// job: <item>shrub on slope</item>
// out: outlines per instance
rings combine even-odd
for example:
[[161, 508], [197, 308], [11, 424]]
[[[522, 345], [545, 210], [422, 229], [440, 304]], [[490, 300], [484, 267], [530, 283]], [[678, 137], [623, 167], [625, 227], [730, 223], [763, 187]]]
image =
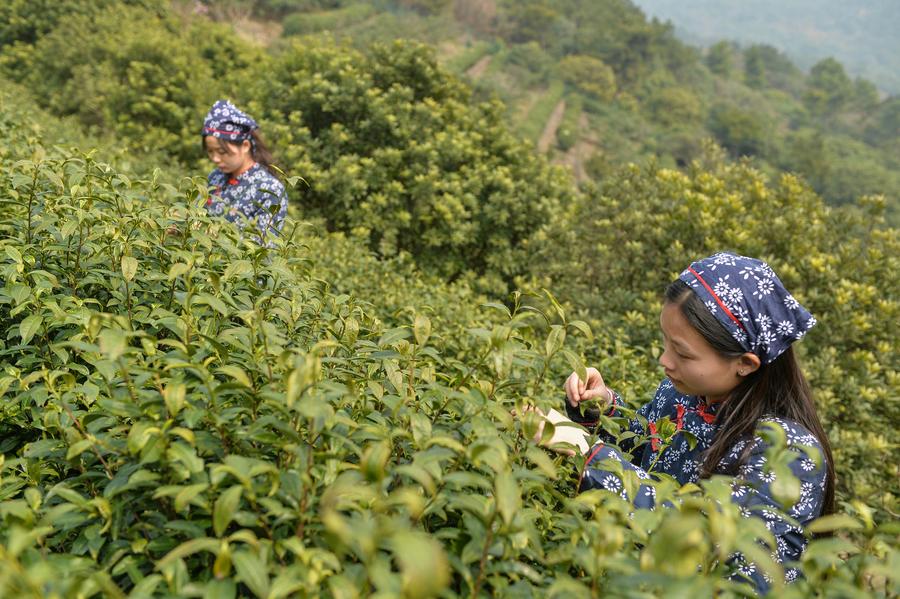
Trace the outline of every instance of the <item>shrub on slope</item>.
[[[206, 217], [197, 189], [177, 190], [157, 179], [137, 180], [81, 155], [42, 150], [14, 126], [5, 138], [13, 152], [0, 175], [0, 373], [0, 595], [21, 597], [350, 596], [587, 596], [643, 591], [707, 595], [739, 591], [725, 576], [733, 550], [750, 555], [777, 580], [779, 571], [754, 540], [766, 532], [725, 500], [731, 488], [723, 479], [681, 489], [664, 480], [657, 483], [657, 499], [672, 501], [672, 509], [633, 513], [615, 493], [593, 492], [574, 497], [573, 463], [531, 445], [535, 418], [514, 421], [508, 411], [528, 403], [557, 404], [560, 375], [580, 362], [565, 350], [585, 326], [565, 320], [561, 307], [553, 318], [497, 306], [504, 324], [472, 330], [472, 346], [447, 352], [441, 335], [423, 317], [387, 329], [351, 295], [330, 293], [312, 274], [316, 260], [290, 222], [283, 238], [271, 251], [239, 238], [232, 224]], [[896, 531], [873, 525], [864, 506], [818, 525], [823, 529], [859, 528], [855, 539], [814, 540], [803, 561], [807, 579], [779, 592], [788, 598], [823, 589], [840, 596], [859, 596], [896, 585]], [[549, 337], [534, 335], [535, 317], [555, 324]]]

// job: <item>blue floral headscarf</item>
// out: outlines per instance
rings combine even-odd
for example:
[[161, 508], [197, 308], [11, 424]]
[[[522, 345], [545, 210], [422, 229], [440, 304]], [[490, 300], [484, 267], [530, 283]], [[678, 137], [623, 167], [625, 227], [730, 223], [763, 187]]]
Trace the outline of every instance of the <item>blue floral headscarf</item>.
[[211, 136], [230, 141], [242, 141], [251, 139], [251, 132], [259, 127], [257, 122], [251, 117], [226, 100], [217, 100], [209, 111], [205, 118], [201, 134], [205, 137]]
[[722, 252], [695, 262], [678, 277], [690, 286], [720, 323], [731, 333], [744, 349], [757, 355], [765, 365], [772, 362], [795, 341], [800, 339], [816, 324], [816, 320], [787, 290], [769, 265], [760, 260], [730, 253]]

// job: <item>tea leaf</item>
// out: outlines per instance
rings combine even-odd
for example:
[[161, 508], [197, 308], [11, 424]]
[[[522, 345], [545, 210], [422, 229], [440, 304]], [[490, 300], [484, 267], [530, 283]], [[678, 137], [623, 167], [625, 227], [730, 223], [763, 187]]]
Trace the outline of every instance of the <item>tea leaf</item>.
[[128, 256], [123, 256], [121, 259], [121, 271], [125, 280], [129, 281], [133, 280], [137, 272], [138, 266], [138, 261], [134, 257]]
[[19, 333], [23, 344], [28, 344], [40, 328], [43, 322], [42, 315], [37, 314], [26, 317], [20, 324], [19, 327]]
[[234, 485], [221, 494], [216, 501], [214, 505], [213, 520], [213, 527], [216, 535], [221, 537], [232, 520], [239, 505], [243, 490], [242, 485]]

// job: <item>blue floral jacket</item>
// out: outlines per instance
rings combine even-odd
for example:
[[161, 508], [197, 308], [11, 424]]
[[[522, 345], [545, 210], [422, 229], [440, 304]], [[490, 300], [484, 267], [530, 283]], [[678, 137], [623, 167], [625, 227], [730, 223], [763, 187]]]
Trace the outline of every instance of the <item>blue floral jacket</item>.
[[236, 223], [242, 230], [247, 222], [252, 222], [260, 233], [255, 239], [260, 243], [265, 243], [270, 236], [279, 234], [286, 216], [288, 203], [284, 185], [263, 166], [258, 163], [234, 179], [216, 168], [208, 176], [208, 184], [213, 190], [207, 202], [207, 209], [210, 215], [223, 216], [226, 220]]
[[[702, 398], [680, 394], [668, 379], [663, 379], [653, 399], [636, 412], [647, 421], [647, 431], [637, 417], [630, 421], [628, 428], [638, 436], [657, 435], [657, 422], [666, 417], [673, 423], [678, 431], [665, 447], [658, 438], [635, 448], [631, 439], [621, 444], [622, 448], [634, 456], [630, 461], [616, 448], [601, 442], [591, 448], [579, 490], [605, 489], [625, 495], [619, 476], [598, 466], [607, 458], [621, 462], [624, 468], [635, 471], [640, 479], [649, 479], [652, 473], [664, 472], [682, 484], [699, 481], [703, 452], [710, 447], [718, 427], [716, 421], [717, 405], [706, 403]], [[780, 505], [770, 490], [776, 475], [766, 467], [767, 459], [765, 454], [768, 444], [760, 437], [739, 441], [720, 462], [718, 471], [732, 472], [748, 445], [752, 443], [747, 460], [737, 470], [738, 474], [732, 489], [732, 499], [746, 516], [761, 517], [776, 539], [777, 547], [773, 557], [781, 563], [797, 561], [807, 543], [803, 531], [778, 515], [772, 508], [776, 508], [802, 525], [806, 525], [822, 513], [826, 481], [825, 455], [820, 442], [809, 430], [794, 421], [774, 417], [765, 419], [784, 430], [788, 447], [797, 453], [789, 468], [800, 481], [800, 499], [792, 506]], [[734, 562], [738, 569], [738, 574], [751, 582], [762, 592], [769, 587], [765, 575], [753, 564], [736, 555]], [[635, 507], [649, 509], [655, 508], [655, 488], [649, 485], [642, 485], [633, 501]], [[591, 424], [591, 419], [566, 403], [566, 409], [572, 419], [583, 424]], [[819, 453], [819, 465], [802, 450], [802, 445]], [[785, 570], [786, 581], [792, 581], [800, 572], [790, 567]], [[693, 448], [683, 430], [693, 434], [697, 443]], [[604, 432], [600, 431], [601, 438], [612, 441]], [[621, 399], [616, 395], [616, 405], [622, 405]]]

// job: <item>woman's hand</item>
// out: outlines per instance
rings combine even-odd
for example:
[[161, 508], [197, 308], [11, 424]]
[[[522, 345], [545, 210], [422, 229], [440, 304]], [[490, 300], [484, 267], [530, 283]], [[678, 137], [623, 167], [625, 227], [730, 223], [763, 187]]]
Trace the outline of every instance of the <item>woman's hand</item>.
[[587, 381], [582, 381], [575, 371], [566, 379], [565, 388], [568, 403], [573, 407], [577, 407], [579, 403], [594, 400], [599, 400], [606, 403], [610, 402], [612, 393], [605, 384], [601, 375], [597, 369], [593, 368], [586, 368]]

